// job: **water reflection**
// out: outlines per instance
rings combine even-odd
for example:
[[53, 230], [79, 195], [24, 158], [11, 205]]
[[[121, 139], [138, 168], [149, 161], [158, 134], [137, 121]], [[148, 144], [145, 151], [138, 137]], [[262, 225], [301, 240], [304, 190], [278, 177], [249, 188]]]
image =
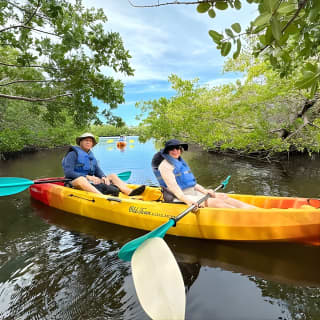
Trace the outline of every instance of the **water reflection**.
[[[125, 243], [143, 234], [142, 231], [86, 219], [51, 208], [30, 199], [28, 191], [13, 196], [0, 198], [0, 319], [147, 319], [136, 297], [132, 281], [130, 264], [117, 259], [117, 251]], [[318, 268], [320, 257], [320, 248], [294, 244], [260, 244], [208, 241], [168, 236], [164, 237], [176, 257], [184, 278], [187, 294], [187, 319], [269, 319], [320, 319], [320, 279]], [[232, 176], [226, 191], [237, 193], [317, 197], [320, 174], [320, 162], [318, 158], [308, 162], [302, 157], [280, 164], [269, 165], [203, 152], [193, 145], [184, 155], [202, 185], [214, 187], [228, 175]], [[132, 170], [130, 182], [156, 184], [150, 164], [155, 148], [153, 142], [141, 145], [136, 137], [131, 137], [124, 152], [120, 152], [113, 143], [101, 140], [94, 150], [101, 166], [106, 173]], [[61, 160], [67, 150], [59, 149], [32, 154], [7, 162], [0, 162], [0, 175], [24, 177], [31, 179], [62, 175]]]
[[[130, 265], [119, 261], [117, 254], [119, 248], [117, 243], [112, 240], [101, 240], [91, 235], [87, 235], [77, 230], [67, 231], [55, 225], [51, 225], [41, 231], [28, 236], [27, 241], [20, 239], [15, 239], [15, 243], [7, 244], [7, 251], [11, 253], [8, 261], [1, 264], [0, 275], [0, 294], [1, 300], [0, 319], [93, 319], [97, 318], [114, 319], [122, 319], [129, 310], [133, 311], [134, 317], [143, 313], [135, 298], [132, 286], [128, 288], [125, 285], [126, 278], [130, 275]], [[15, 247], [16, 243], [21, 247]]]
[[[243, 307], [239, 306], [226, 312], [227, 305], [235, 298], [238, 302], [242, 299], [248, 303], [248, 294], [237, 297], [235, 293], [239, 294], [239, 285], [242, 291], [246, 289], [251, 292], [249, 296], [255, 301], [255, 311], [244, 308], [241, 313], [246, 316], [238, 319], [260, 319], [256, 316], [262, 313], [269, 316], [262, 319], [275, 319], [279, 316], [283, 316], [283, 319], [298, 319], [295, 307], [299, 301], [304, 300], [300, 307], [300, 314], [308, 315], [310, 306], [318, 304], [313, 298], [320, 296], [320, 278], [318, 270], [320, 259], [318, 247], [307, 246], [292, 244], [260, 244], [208, 241], [167, 236], [165, 240], [173, 251], [182, 272], [186, 287], [188, 303], [187, 308], [187, 318], [192, 319], [204, 308], [203, 319], [207, 319], [214, 309], [219, 315], [218, 319], [228, 319]], [[38, 215], [50, 223], [58, 226], [63, 229], [86, 235], [95, 239], [103, 239], [108, 243], [113, 243], [118, 249], [125, 243], [143, 234], [143, 231], [136, 230], [99, 222], [72, 215], [67, 215], [60, 211], [53, 209], [48, 213], [45, 206], [33, 200], [32, 205]], [[212, 302], [209, 297], [230, 295], [228, 285], [233, 287], [232, 297], [228, 296], [229, 302], [221, 305], [216, 301]], [[314, 315], [320, 313], [311, 308]], [[301, 319], [316, 319], [314, 318], [302, 317]], [[211, 275], [216, 282], [211, 280]]]

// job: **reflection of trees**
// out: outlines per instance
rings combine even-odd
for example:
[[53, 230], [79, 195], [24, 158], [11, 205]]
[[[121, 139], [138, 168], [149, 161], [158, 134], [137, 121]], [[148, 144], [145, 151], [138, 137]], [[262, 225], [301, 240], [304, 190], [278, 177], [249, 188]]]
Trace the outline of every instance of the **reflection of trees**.
[[261, 288], [262, 296], [272, 298], [268, 301], [272, 304], [276, 303], [280, 306], [285, 304], [286, 308], [290, 313], [292, 320], [311, 320], [320, 319], [320, 288], [304, 287], [295, 287], [268, 281], [254, 277], [250, 277], [250, 280], [256, 283], [257, 287]]
[[184, 283], [186, 288], [186, 291], [189, 291], [193, 283], [194, 283], [198, 276], [201, 268], [201, 265], [198, 263], [188, 263], [178, 262], [181, 272], [183, 276]]
[[114, 241], [102, 241], [88, 237], [84, 238], [78, 234], [52, 228], [48, 232], [29, 238], [27, 243], [34, 248], [24, 248], [34, 253], [16, 272], [11, 274], [10, 278], [0, 286], [0, 294], [6, 291], [11, 294], [10, 304], [4, 314], [0, 314], [0, 318], [9, 319], [95, 319], [99, 318], [114, 319], [122, 318], [126, 310], [133, 302], [128, 301], [123, 283], [129, 269], [128, 265], [120, 262], [117, 256], [118, 246]]

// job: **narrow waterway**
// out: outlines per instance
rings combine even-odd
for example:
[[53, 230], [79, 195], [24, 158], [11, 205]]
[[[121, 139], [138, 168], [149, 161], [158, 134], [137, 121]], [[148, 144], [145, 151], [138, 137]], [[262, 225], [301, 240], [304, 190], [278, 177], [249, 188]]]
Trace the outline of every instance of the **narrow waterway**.
[[[149, 319], [141, 307], [135, 293], [131, 273], [130, 263], [118, 260], [117, 252], [122, 245], [145, 232], [83, 218], [54, 209], [32, 200], [27, 190], [18, 194], [0, 198], [0, 319]], [[245, 320], [289, 320], [320, 319], [320, 247], [297, 244], [263, 244], [210, 241], [166, 236], [165, 240], [174, 253], [183, 275], [187, 291], [186, 319]], [[201, 184], [214, 187], [231, 174], [231, 180], [225, 192], [270, 195], [320, 197], [320, 157], [309, 159], [301, 157], [279, 164], [265, 164], [202, 152], [198, 147], [192, 147], [184, 156]], [[102, 168], [107, 173], [131, 170], [132, 174], [129, 182], [149, 184], [156, 184], [150, 165], [152, 156], [157, 149], [153, 142], [139, 143], [137, 137], [127, 137], [127, 147], [120, 151], [112, 138], [101, 139], [94, 152]], [[62, 176], [61, 160], [67, 150], [59, 149], [30, 154], [8, 161], [0, 161], [0, 177], [22, 177], [31, 179]]]

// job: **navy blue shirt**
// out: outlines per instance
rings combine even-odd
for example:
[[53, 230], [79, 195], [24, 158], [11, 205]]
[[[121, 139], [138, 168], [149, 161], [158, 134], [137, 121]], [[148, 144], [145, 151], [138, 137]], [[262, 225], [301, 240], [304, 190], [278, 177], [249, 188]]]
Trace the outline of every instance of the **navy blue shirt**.
[[[65, 157], [65, 164], [64, 173], [66, 178], [71, 179], [75, 179], [81, 176], [84, 176], [84, 174], [79, 173], [74, 170], [77, 162], [77, 153], [74, 151], [70, 151]], [[104, 173], [98, 165], [95, 168], [94, 176], [101, 178], [106, 175]]]

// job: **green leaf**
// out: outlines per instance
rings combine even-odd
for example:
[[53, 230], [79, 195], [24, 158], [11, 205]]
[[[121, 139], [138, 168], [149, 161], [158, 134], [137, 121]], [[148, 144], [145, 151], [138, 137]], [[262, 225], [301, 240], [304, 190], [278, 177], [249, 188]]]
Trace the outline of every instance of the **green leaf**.
[[277, 10], [278, 13], [282, 14], [286, 14], [296, 11], [298, 8], [297, 3], [289, 3], [283, 2], [283, 4], [282, 2]]
[[315, 84], [314, 83], [314, 82], [319, 81], [320, 73], [315, 73], [311, 71], [305, 71], [304, 70], [302, 79], [301, 79], [296, 82], [296, 86], [299, 88], [303, 89], [304, 88], [308, 88]]
[[234, 35], [231, 29], [228, 28], [226, 29], [225, 30], [226, 33], [229, 37], [234, 38]]
[[280, 40], [280, 39], [282, 35], [280, 23], [276, 16], [273, 16], [271, 20], [272, 32], [273, 35], [276, 40]]
[[221, 40], [223, 39], [223, 35], [213, 30], [209, 30], [209, 34], [215, 43], [220, 44]]
[[318, 70], [318, 68], [316, 64], [311, 64], [309, 61], [304, 67], [305, 70], [310, 71], [314, 73], [316, 73]]
[[316, 8], [312, 8], [309, 13], [308, 17], [310, 21], [311, 22], [315, 22], [319, 20], [319, 13], [320, 13], [318, 9]]
[[242, 6], [240, 0], [235, 0], [234, 5], [237, 10], [240, 10]]
[[222, 44], [221, 55], [223, 56], [227, 56], [229, 53], [231, 49], [231, 43], [229, 42], [225, 42]]
[[238, 37], [237, 42], [237, 48], [233, 55], [233, 59], [237, 59], [238, 55], [239, 56], [241, 49], [241, 41]]
[[315, 94], [317, 92], [319, 79], [316, 79], [318, 80], [314, 82], [311, 88], [311, 96], [313, 97]]
[[228, 3], [223, 1], [217, 1], [219, 2], [215, 2], [215, 7], [220, 10], [226, 10], [228, 7]]
[[267, 23], [269, 23], [270, 20], [272, 16], [270, 13], [263, 13], [254, 20], [253, 25], [257, 26], [261, 26]]
[[269, 13], [272, 14], [278, 2], [278, 0], [264, 0], [263, 2], [264, 6]]
[[197, 7], [197, 11], [200, 13], [204, 13], [208, 11], [210, 9], [211, 5], [208, 3], [200, 3]]
[[231, 25], [231, 27], [235, 32], [240, 33], [241, 31], [241, 25], [239, 23], [235, 23]]
[[212, 18], [215, 18], [216, 14], [214, 10], [212, 8], [208, 11], [208, 15]]
[[269, 26], [266, 31], [265, 36], [266, 45], [269, 44], [271, 44], [274, 39], [272, 32], [272, 30], [271, 26]]

